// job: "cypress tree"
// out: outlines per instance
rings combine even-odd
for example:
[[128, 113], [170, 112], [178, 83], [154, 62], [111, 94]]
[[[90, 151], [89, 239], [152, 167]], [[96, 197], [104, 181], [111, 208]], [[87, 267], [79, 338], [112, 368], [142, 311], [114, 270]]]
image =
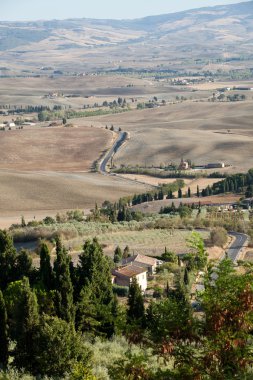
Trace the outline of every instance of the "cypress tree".
[[117, 246], [114, 253], [114, 263], [118, 263], [122, 260], [123, 254], [122, 256], [122, 252], [119, 246]]
[[92, 285], [93, 289], [93, 294], [95, 298], [99, 300], [103, 304], [109, 304], [113, 298], [111, 278], [111, 270], [108, 259], [103, 254], [102, 248], [95, 237], [92, 242], [89, 240], [85, 242], [82, 253], [79, 257], [79, 261], [77, 270], [78, 274], [79, 286], [80, 291], [84, 286]]
[[50, 260], [50, 255], [48, 247], [46, 243], [42, 243], [40, 249], [40, 271], [39, 269], [40, 277], [42, 283], [46, 290], [50, 290], [52, 286], [53, 274], [51, 265]]
[[55, 284], [55, 288], [59, 294], [58, 297], [59, 317], [69, 322], [73, 319], [74, 315], [73, 296], [73, 286], [71, 281], [70, 270], [70, 260], [65, 248], [62, 245], [61, 240], [57, 237], [56, 246], [56, 259], [54, 264]]
[[19, 309], [19, 317], [17, 322], [18, 326], [17, 344], [15, 350], [15, 355], [14, 364], [19, 368], [24, 368], [29, 371], [32, 371], [34, 364], [34, 344], [35, 338], [39, 324], [39, 319], [37, 298], [35, 294], [31, 289], [27, 278], [22, 279], [22, 298], [20, 302]]
[[128, 245], [124, 248], [123, 253], [123, 259], [125, 259], [129, 257], [130, 255], [130, 250]]
[[93, 241], [87, 240], [84, 245], [83, 252], [79, 257], [79, 262], [77, 270], [78, 278], [78, 288], [80, 301], [78, 307], [78, 318], [77, 322], [78, 326], [82, 331], [86, 331], [89, 324], [92, 329], [96, 329], [97, 333], [101, 333], [109, 337], [114, 334], [114, 323], [115, 319], [113, 315], [115, 307], [114, 306], [114, 299], [112, 290], [111, 273], [111, 268], [109, 264], [108, 258], [103, 255], [102, 249], [96, 238]]
[[16, 265], [17, 253], [13, 244], [13, 241], [11, 237], [6, 231], [1, 231], [0, 229], [0, 289], [3, 290], [7, 287], [8, 283], [9, 283], [16, 280]]
[[2, 292], [0, 291], [0, 365], [5, 368], [7, 366], [8, 362], [8, 342], [9, 344], [8, 337], [7, 316], [6, 308]]
[[130, 324], [137, 324], [143, 326], [145, 322], [145, 315], [144, 300], [140, 286], [138, 284], [136, 279], [134, 278], [129, 288], [128, 302], [127, 319]]

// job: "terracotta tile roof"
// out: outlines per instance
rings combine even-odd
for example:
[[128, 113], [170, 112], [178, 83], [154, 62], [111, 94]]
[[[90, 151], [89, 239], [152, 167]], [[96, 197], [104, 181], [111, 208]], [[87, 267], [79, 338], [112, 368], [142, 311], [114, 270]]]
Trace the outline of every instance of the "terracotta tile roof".
[[145, 273], [148, 271], [144, 268], [143, 268], [133, 265], [127, 265], [129, 266], [125, 266], [125, 267], [113, 270], [113, 275], [115, 275], [119, 274], [130, 278], [143, 273]]
[[158, 260], [151, 257], [139, 254], [136, 255], [135, 255], [123, 260], [122, 262], [123, 264], [126, 263], [134, 262], [139, 263], [137, 262], [151, 266], [155, 266]]

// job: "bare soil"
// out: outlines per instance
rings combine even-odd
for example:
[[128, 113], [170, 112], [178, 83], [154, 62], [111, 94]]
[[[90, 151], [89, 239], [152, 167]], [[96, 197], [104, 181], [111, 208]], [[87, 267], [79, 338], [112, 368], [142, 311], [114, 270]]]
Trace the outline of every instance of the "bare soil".
[[0, 146], [1, 154], [0, 169], [6, 169], [39, 171], [86, 171], [90, 170], [94, 161], [109, 147], [112, 140], [112, 133], [106, 130], [100, 130], [86, 126], [73, 128], [55, 127], [0, 131]]

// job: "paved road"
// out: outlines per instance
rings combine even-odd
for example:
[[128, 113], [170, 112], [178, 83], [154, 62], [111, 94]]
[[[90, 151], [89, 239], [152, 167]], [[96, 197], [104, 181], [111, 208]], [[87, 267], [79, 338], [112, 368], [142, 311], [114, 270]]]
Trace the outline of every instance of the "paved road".
[[125, 132], [120, 132], [118, 137], [117, 139], [110, 150], [109, 150], [103, 159], [100, 164], [99, 171], [104, 174], [108, 174], [106, 168], [106, 167], [108, 163], [114, 155], [128, 138], [128, 134]]
[[239, 258], [240, 253], [243, 248], [244, 246], [245, 248], [248, 238], [248, 236], [242, 233], [233, 232], [229, 232], [229, 235], [235, 237], [235, 240], [231, 245], [227, 251], [228, 258], [229, 258], [234, 262], [236, 262]]

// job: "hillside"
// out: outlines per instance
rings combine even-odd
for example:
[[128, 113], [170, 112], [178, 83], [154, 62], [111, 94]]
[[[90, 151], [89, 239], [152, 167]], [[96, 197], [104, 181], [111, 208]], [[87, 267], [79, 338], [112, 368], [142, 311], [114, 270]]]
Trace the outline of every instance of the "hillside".
[[22, 70], [29, 70], [35, 73], [44, 72], [52, 72], [56, 70], [74, 71], [78, 72], [101, 69], [134, 68], [153, 67], [160, 65], [168, 69], [187, 62], [188, 68], [202, 62], [203, 69], [207, 60], [223, 60], [231, 65], [235, 62], [248, 61], [252, 59], [253, 28], [253, 1], [236, 4], [196, 9], [177, 13], [149, 17], [133, 20], [111, 20], [77, 19], [28, 22], [0, 22], [0, 49], [1, 69], [0, 74], [5, 75]]

